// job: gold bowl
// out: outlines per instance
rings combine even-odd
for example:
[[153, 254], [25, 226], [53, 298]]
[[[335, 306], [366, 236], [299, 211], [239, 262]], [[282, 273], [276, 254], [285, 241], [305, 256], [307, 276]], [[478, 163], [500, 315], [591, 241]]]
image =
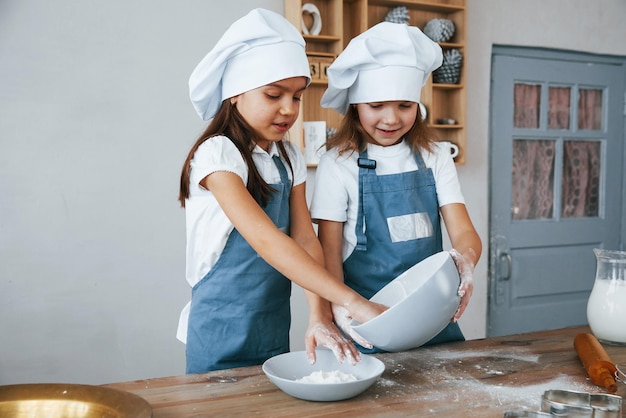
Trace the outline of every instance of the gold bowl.
[[141, 397], [131, 393], [104, 387], [88, 385], [72, 384], [16, 384], [12, 385], [0, 386], [0, 417], [25, 418], [35, 417], [58, 418], [148, 418], [152, 417], [152, 409], [149, 403]]

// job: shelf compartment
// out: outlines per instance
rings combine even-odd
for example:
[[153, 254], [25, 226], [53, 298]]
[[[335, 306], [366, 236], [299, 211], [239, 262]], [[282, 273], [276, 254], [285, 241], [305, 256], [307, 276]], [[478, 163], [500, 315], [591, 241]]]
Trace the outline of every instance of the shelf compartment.
[[303, 35], [303, 37], [308, 44], [309, 42], [316, 43], [329, 43], [340, 42], [342, 38], [338, 36], [322, 35]]
[[416, 0], [370, 0], [370, 6], [377, 6], [375, 5], [390, 7], [404, 6], [408, 8], [418, 8], [421, 10], [442, 13], [449, 13], [459, 11], [465, 11], [465, 0], [452, 0], [436, 2]]
[[440, 119], [454, 119], [457, 124], [449, 125], [444, 125], [444, 129], [450, 129], [455, 126], [464, 126], [465, 122], [465, 90], [460, 88], [442, 89], [433, 88], [431, 100], [429, 122], [433, 124], [437, 124], [436, 121]]

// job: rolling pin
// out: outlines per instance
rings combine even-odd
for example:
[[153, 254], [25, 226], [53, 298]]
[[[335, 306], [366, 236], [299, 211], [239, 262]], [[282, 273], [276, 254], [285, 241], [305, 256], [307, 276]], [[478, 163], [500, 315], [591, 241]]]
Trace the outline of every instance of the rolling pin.
[[616, 373], [616, 366], [610, 359], [606, 352], [594, 335], [587, 333], [578, 333], [574, 340], [574, 346], [577, 353], [592, 382], [597, 385], [605, 387], [609, 393], [615, 393], [617, 390], [617, 384], [615, 379]]

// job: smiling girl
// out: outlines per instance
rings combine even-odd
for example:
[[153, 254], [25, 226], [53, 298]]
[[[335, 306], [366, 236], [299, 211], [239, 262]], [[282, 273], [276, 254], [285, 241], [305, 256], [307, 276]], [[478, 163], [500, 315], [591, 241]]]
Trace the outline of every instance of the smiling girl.
[[[340, 282], [344, 282], [368, 299], [396, 277], [425, 258], [443, 250], [440, 216], [444, 221], [453, 248], [450, 252], [462, 277], [458, 292], [461, 297], [460, 306], [448, 326], [428, 343], [463, 340], [464, 336], [456, 322], [467, 306], [473, 289], [472, 280], [473, 270], [481, 252], [481, 243], [468, 214], [449, 149], [437, 144], [425, 121], [419, 104], [421, 89], [432, 71], [442, 64], [442, 49], [418, 29], [407, 25], [383, 22], [354, 38], [328, 69], [328, 88], [321, 100], [322, 107], [332, 108], [345, 115], [339, 130], [327, 143], [327, 151], [322, 157], [317, 169], [311, 212], [317, 223], [327, 268]], [[350, 328], [351, 316], [342, 306], [332, 305], [335, 322], [359, 344], [365, 345], [365, 341]]]
[[221, 369], [261, 364], [270, 357], [289, 351], [290, 305], [291, 279], [305, 289], [310, 309], [310, 320], [305, 340], [310, 362], [315, 360], [315, 347], [319, 344], [332, 349], [341, 362], [346, 356], [356, 363], [360, 354], [339, 332], [333, 323], [329, 300], [344, 307], [356, 317], [367, 320], [382, 312], [384, 307], [371, 303], [342, 283], [338, 283], [324, 268], [322, 249], [313, 229], [305, 198], [306, 165], [299, 150], [283, 138], [298, 116], [301, 98], [310, 81], [309, 67], [304, 48], [304, 41], [298, 31], [280, 15], [263, 9], [256, 9], [234, 23], [192, 73], [189, 83], [191, 99], [198, 114], [205, 120], [211, 120], [190, 151], [182, 169], [179, 199], [186, 212], [187, 238], [187, 280], [192, 287], [191, 301], [181, 314], [177, 338], [186, 343], [187, 373], [198, 373]]

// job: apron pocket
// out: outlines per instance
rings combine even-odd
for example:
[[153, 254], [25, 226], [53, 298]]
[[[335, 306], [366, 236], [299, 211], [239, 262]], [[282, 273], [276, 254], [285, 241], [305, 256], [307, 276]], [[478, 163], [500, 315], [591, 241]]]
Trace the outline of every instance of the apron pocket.
[[401, 242], [425, 238], [433, 236], [433, 226], [428, 215], [425, 211], [421, 213], [417, 213], [398, 216], [387, 218], [387, 222], [391, 240], [393, 242]]

